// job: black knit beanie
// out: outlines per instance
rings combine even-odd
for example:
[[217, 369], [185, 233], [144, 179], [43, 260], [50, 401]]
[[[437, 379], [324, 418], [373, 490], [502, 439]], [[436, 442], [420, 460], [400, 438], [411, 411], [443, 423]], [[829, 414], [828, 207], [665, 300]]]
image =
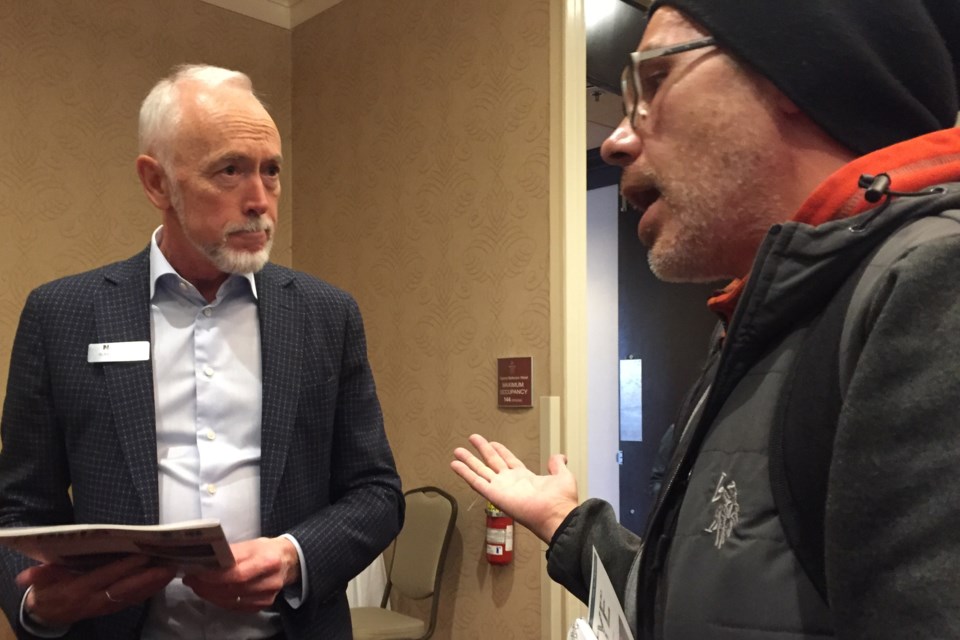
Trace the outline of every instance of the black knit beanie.
[[663, 5], [675, 7], [707, 29], [723, 48], [769, 79], [806, 114], [843, 145], [861, 154], [936, 130], [953, 127], [957, 119], [960, 54], [960, 0], [654, 0], [649, 15]]

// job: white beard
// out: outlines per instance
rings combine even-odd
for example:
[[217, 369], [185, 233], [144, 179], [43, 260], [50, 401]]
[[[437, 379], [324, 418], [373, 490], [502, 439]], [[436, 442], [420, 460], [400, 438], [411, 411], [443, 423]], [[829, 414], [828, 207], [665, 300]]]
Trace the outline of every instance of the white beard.
[[[269, 228], [267, 242], [263, 248], [255, 252], [241, 251], [235, 250], [226, 245], [225, 241], [215, 245], [201, 246], [195, 243], [196, 247], [204, 253], [219, 270], [226, 273], [243, 274], [255, 273], [261, 270], [268, 261], [273, 241], [272, 228]], [[255, 231], [266, 230], [271, 225], [263, 225], [264, 228], [245, 228], [244, 231]], [[241, 229], [231, 229], [227, 232], [237, 231]], [[193, 242], [192, 238], [187, 237]]]
[[[259, 272], [268, 261], [273, 241], [273, 224], [267, 219], [262, 217], [254, 218], [243, 224], [229, 224], [224, 230], [223, 238], [217, 243], [204, 244], [196, 240], [189, 231], [183, 208], [182, 197], [178, 189], [174, 188], [171, 193], [171, 202], [176, 213], [185, 237], [194, 247], [211, 261], [221, 272], [235, 274], [246, 274]], [[233, 250], [227, 243], [227, 236], [232, 232], [261, 232], [267, 232], [267, 240], [263, 248], [255, 252]]]

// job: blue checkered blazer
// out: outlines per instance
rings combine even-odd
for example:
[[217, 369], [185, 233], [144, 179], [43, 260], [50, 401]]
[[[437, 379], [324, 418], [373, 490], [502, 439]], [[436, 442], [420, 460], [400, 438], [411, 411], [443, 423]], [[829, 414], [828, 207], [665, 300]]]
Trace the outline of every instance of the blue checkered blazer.
[[[292, 533], [304, 550], [310, 594], [301, 607], [293, 611], [281, 597], [274, 606], [280, 611], [288, 638], [351, 638], [350, 621], [344, 586], [387, 546], [401, 528], [404, 508], [401, 487], [387, 439], [368, 361], [361, 316], [351, 296], [311, 276], [270, 264], [256, 275], [262, 346], [261, 528], [264, 536]], [[0, 454], [0, 526], [88, 523], [152, 524], [158, 522], [158, 486], [152, 363], [144, 362], [89, 364], [86, 357], [88, 344], [150, 340], [149, 251], [145, 251], [128, 260], [42, 285], [28, 296], [15, 339], [2, 422], [2, 450]], [[147, 609], [142, 606], [73, 626], [71, 638], [137, 638]], [[29, 563], [23, 556], [0, 548], [0, 605], [16, 629], [21, 595], [13, 577]]]

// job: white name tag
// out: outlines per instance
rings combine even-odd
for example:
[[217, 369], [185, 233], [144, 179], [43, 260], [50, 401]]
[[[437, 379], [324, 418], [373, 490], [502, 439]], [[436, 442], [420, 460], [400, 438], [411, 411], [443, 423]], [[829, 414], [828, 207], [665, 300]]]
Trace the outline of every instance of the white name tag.
[[150, 356], [150, 341], [137, 341], [134, 342], [96, 343], [88, 345], [88, 363], [147, 361]]

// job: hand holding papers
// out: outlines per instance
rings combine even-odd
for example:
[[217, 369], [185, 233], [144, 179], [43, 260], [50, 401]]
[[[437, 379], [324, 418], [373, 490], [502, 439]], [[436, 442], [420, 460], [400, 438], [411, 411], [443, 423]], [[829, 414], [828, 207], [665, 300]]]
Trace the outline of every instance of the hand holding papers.
[[578, 618], [568, 633], [568, 640], [634, 640], [617, 595], [598, 555], [594, 547], [588, 611], [588, 622]]

